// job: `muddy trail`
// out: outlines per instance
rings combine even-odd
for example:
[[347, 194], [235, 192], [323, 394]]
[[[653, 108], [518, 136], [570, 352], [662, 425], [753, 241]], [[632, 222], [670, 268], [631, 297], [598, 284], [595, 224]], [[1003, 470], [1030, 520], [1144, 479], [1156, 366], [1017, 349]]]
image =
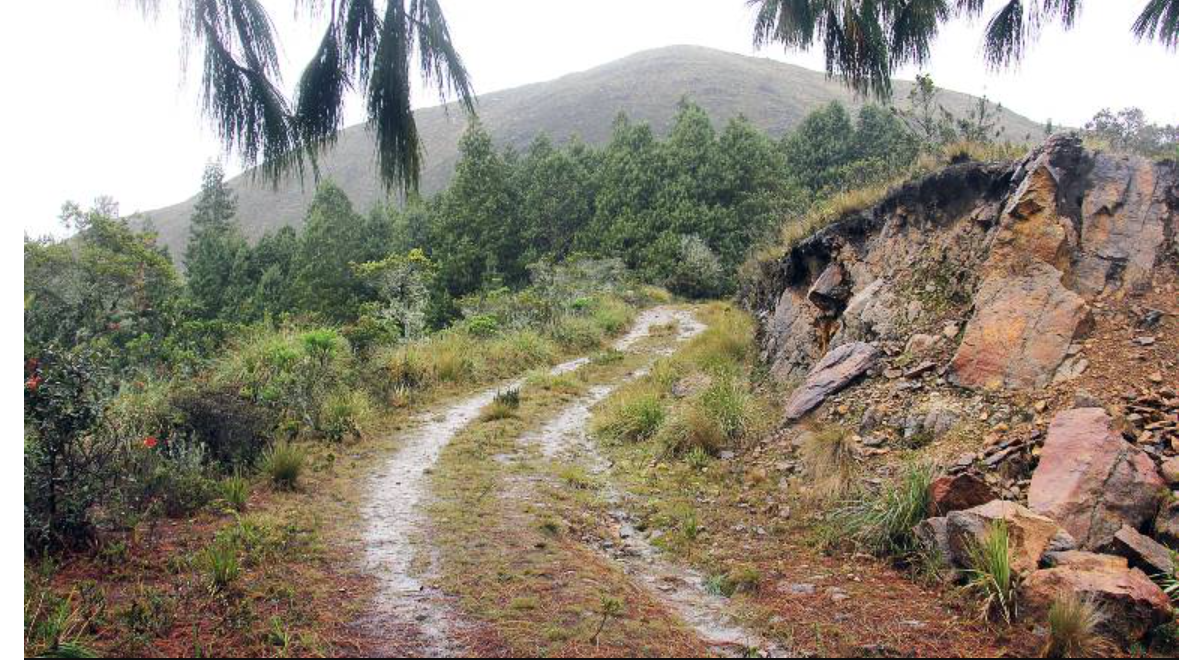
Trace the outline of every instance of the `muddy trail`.
[[[423, 415], [413, 427], [399, 432], [392, 440], [399, 448], [369, 478], [364, 486], [368, 496], [362, 509], [365, 569], [379, 580], [378, 592], [371, 610], [362, 623], [378, 631], [388, 631], [379, 635], [381, 653], [430, 657], [459, 657], [466, 651], [456, 643], [458, 621], [446, 596], [436, 588], [437, 559], [425, 541], [428, 524], [424, 511], [429, 501], [429, 474], [448, 443], [477, 418], [499, 392], [522, 386], [525, 378], [516, 378]], [[658, 306], [640, 314], [630, 329], [610, 346], [624, 352], [650, 336], [652, 328], [678, 323], [680, 341], [698, 334], [705, 328], [689, 312]], [[580, 434], [589, 408], [620, 384], [596, 387], [570, 406], [561, 416], [580, 422]], [[560, 363], [549, 370], [553, 374], [571, 373], [587, 365], [591, 359], [583, 357]], [[570, 439], [575, 431], [567, 428], [561, 435]]]
[[[629, 577], [668, 606], [671, 611], [696, 632], [714, 655], [726, 657], [766, 656], [771, 657], [787, 657], [785, 650], [738, 624], [730, 614], [728, 600], [723, 596], [712, 593], [706, 586], [705, 575], [671, 561], [652, 545], [650, 536], [639, 529], [623, 504], [628, 494], [621, 491], [609, 476], [610, 462], [602, 456], [588, 431], [593, 409], [621, 385], [644, 376], [650, 370], [648, 365], [632, 373], [621, 381], [594, 386], [588, 392], [534, 432], [525, 435], [522, 440], [526, 446], [541, 452], [544, 459], [574, 464], [586, 469], [601, 485], [600, 492], [607, 506], [608, 523], [619, 531], [619, 542], [594, 539], [591, 545], [595, 551], [616, 562]], [[692, 317], [684, 316], [679, 319], [681, 328], [675, 344], [659, 351], [664, 356], [671, 354], [681, 343], [703, 331], [705, 327]]]

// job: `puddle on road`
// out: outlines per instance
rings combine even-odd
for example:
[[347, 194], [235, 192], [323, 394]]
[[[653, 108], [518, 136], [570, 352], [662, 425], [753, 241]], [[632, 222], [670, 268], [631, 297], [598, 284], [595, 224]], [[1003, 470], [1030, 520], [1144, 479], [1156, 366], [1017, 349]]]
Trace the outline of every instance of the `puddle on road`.
[[[423, 655], [431, 657], [460, 656], [463, 652], [454, 645], [453, 617], [446, 597], [427, 582], [436, 572], [436, 556], [431, 556], [432, 549], [420, 540], [425, 521], [424, 508], [429, 487], [427, 473], [436, 463], [441, 452], [454, 437], [474, 420], [498, 392], [520, 386], [525, 379], [515, 379], [422, 417], [417, 427], [400, 432], [394, 439], [399, 447], [380, 471], [371, 476], [366, 488], [369, 495], [362, 514], [366, 522], [364, 536], [366, 570], [381, 581], [374, 612], [369, 618], [372, 624], [399, 628], [415, 624], [420, 630], [419, 649]], [[611, 345], [618, 350], [626, 350], [649, 335], [653, 327], [680, 321], [680, 336], [693, 336], [704, 329], [689, 313], [667, 308], [654, 308], [640, 314], [629, 331]], [[585, 357], [559, 364], [551, 369], [555, 375], [579, 370], [591, 360]], [[429, 567], [417, 568], [418, 543], [427, 562]], [[585, 399], [572, 405], [572, 409], [593, 398], [591, 391]], [[586, 405], [575, 415], [582, 418], [587, 409]]]

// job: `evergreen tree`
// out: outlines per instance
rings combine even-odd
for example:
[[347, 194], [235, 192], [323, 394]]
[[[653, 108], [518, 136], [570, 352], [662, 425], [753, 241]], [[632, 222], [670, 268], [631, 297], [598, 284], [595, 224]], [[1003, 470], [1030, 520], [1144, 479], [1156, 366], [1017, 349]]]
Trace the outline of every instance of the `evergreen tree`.
[[354, 212], [350, 200], [341, 189], [331, 182], [325, 181], [319, 185], [305, 221], [294, 263], [294, 299], [302, 309], [319, 315], [329, 320], [343, 322], [357, 318], [360, 304], [370, 296], [369, 288], [353, 273], [352, 264], [369, 261], [379, 253], [380, 247], [368, 245], [367, 222], [363, 217]]
[[224, 182], [224, 171], [218, 163], [214, 162], [207, 165], [204, 172], [201, 192], [193, 211], [188, 240], [183, 259], [187, 274], [188, 293], [201, 318], [215, 319], [224, 315], [226, 308], [236, 301], [231, 294], [236, 259], [239, 252], [245, 248], [245, 241], [233, 222], [236, 211], [236, 199]]

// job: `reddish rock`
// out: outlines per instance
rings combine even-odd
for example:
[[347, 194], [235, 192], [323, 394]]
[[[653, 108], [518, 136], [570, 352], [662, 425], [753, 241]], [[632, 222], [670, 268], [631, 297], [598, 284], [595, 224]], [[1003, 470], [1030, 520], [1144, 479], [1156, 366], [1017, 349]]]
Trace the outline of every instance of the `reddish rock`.
[[1109, 565], [1090, 568], [1059, 567], [1035, 571], [1026, 577], [1022, 587], [1023, 604], [1027, 613], [1037, 618], [1044, 618], [1050, 606], [1056, 598], [1073, 593], [1083, 598], [1092, 598], [1108, 614], [1102, 628], [1119, 638], [1131, 641], [1140, 639], [1154, 627], [1169, 620], [1172, 615], [1172, 604], [1168, 596], [1140, 570]]
[[1029, 573], [1037, 568], [1043, 555], [1048, 551], [1072, 550], [1073, 542], [1055, 522], [1011, 501], [995, 500], [984, 505], [961, 511], [950, 512], [947, 517], [947, 531], [951, 560], [957, 566], [968, 567], [970, 550], [973, 544], [984, 540], [994, 521], [1003, 520], [1007, 525], [1010, 547], [1013, 554], [1012, 568], [1019, 573]]
[[1166, 487], [1152, 460], [1143, 452], [1123, 439], [1114, 428], [1107, 412], [1101, 408], [1081, 408], [1060, 412], [1053, 420], [1029, 489], [1029, 506], [1034, 511], [1058, 521], [1085, 549], [1096, 549], [1107, 545], [1123, 525], [1141, 527], [1153, 518], [1158, 508], [1159, 492]]
[[1173, 497], [1167, 501], [1163, 502], [1155, 519], [1154, 526], [1155, 536], [1162, 542], [1172, 547], [1178, 547], [1179, 541], [1179, 503], [1177, 498]]
[[788, 420], [795, 421], [818, 406], [829, 396], [842, 389], [876, 363], [879, 353], [878, 349], [864, 342], [851, 342], [834, 348], [811, 369], [804, 384], [793, 392], [786, 408], [786, 416]]
[[1050, 568], [1070, 568], [1080, 570], [1121, 570], [1129, 568], [1128, 561], [1123, 557], [1107, 554], [1102, 554], [1075, 550], [1059, 552], [1047, 552], [1042, 562]]
[[1130, 565], [1152, 575], [1170, 574], [1174, 572], [1174, 563], [1171, 553], [1168, 548], [1128, 526], [1123, 526], [1115, 535], [1108, 548], [1110, 553], [1127, 559]]
[[1062, 274], [1052, 266], [1034, 261], [1019, 274], [1004, 272], [991, 275], [981, 285], [974, 299], [976, 312], [968, 324], [964, 337], [950, 365], [952, 381], [962, 386], [979, 389], [1022, 388], [1042, 387], [1050, 382], [1088, 316], [1088, 311], [1082, 298], [1062, 285]]
[[1160, 467], [1161, 473], [1167, 483], [1174, 487], [1179, 485], [1179, 471], [1180, 463], [1178, 457], [1172, 457], [1163, 461]]
[[955, 476], [944, 476], [933, 481], [930, 486], [929, 517], [942, 516], [954, 511], [968, 509], [985, 504], [998, 498], [998, 494], [982, 479], [973, 473], [963, 473]]

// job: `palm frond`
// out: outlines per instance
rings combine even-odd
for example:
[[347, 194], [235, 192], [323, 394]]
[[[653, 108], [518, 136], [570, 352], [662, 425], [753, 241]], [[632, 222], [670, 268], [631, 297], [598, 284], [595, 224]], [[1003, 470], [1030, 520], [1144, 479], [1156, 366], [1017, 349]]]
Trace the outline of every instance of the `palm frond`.
[[1157, 40], [1169, 49], [1177, 49], [1179, 38], [1179, 0], [1150, 0], [1132, 26], [1132, 31], [1138, 40]]
[[345, 63], [348, 75], [357, 79], [364, 88], [369, 81], [372, 63], [379, 41], [379, 18], [375, 8], [374, 0], [343, 0], [341, 11]]
[[1022, 0], [1010, 0], [990, 18], [985, 31], [984, 51], [986, 60], [993, 68], [1000, 68], [1020, 60], [1030, 35], [1030, 31], [1026, 23], [1025, 9]]
[[906, 3], [900, 3], [891, 19], [891, 50], [892, 66], [897, 67], [907, 64], [924, 65], [929, 59], [931, 42], [937, 37], [939, 25], [950, 18], [953, 8], [944, 0], [913, 0]]
[[451, 95], [458, 97], [469, 112], [474, 112], [473, 92], [470, 78], [451, 40], [450, 33], [438, 0], [412, 0], [412, 19], [415, 24], [422, 76], [427, 81], [433, 81], [443, 102]]
[[296, 128], [305, 144], [314, 148], [330, 144], [335, 139], [342, 122], [343, 94], [349, 82], [345, 72], [338, 31], [337, 19], [330, 22], [316, 55], [307, 66], [302, 75], [297, 89], [296, 104]]
[[367, 103], [368, 120], [376, 134], [376, 143], [380, 172], [385, 188], [393, 189], [398, 185], [410, 190], [417, 189], [421, 162], [421, 149], [411, 103], [411, 87], [408, 75], [409, 60], [413, 41], [412, 28], [401, 0], [388, 0], [380, 31], [380, 40], [368, 86]]

